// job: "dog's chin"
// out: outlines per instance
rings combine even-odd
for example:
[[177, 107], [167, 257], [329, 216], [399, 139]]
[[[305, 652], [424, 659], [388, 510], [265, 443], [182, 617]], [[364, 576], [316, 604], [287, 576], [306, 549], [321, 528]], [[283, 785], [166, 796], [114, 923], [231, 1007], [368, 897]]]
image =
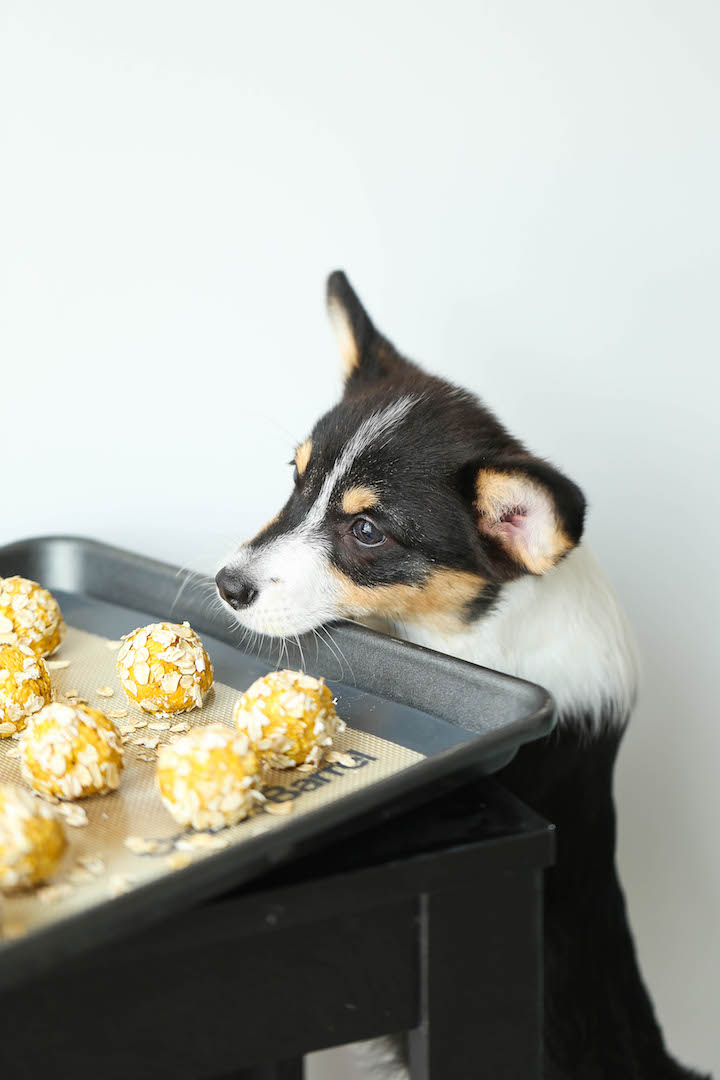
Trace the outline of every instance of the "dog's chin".
[[311, 632], [340, 617], [340, 613], [334, 610], [297, 613], [284, 610], [256, 610], [250, 608], [239, 612], [223, 601], [223, 606], [236, 624], [243, 629], [270, 637], [285, 638], [292, 638]]

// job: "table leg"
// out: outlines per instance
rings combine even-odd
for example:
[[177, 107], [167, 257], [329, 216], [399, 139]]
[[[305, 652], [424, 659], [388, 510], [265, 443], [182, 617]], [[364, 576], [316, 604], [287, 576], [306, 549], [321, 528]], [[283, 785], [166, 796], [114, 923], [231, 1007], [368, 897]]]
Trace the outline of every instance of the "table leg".
[[421, 906], [421, 1025], [409, 1034], [411, 1080], [541, 1080], [542, 1070], [542, 874], [538, 871], [508, 874], [497, 880], [479, 881], [476, 889], [425, 894]]

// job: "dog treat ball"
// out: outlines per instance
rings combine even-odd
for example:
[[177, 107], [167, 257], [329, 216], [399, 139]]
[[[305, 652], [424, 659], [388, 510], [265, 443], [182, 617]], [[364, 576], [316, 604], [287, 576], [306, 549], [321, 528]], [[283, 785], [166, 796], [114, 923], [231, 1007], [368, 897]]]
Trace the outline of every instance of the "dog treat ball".
[[256, 803], [263, 800], [259, 790], [260, 768], [247, 736], [230, 728], [215, 724], [193, 729], [170, 744], [163, 746], [158, 755], [157, 780], [164, 804], [179, 824], [197, 829], [214, 829], [233, 824], [245, 818]]
[[37, 657], [49, 656], [59, 647], [65, 632], [65, 626], [59, 606], [52, 594], [35, 582], [16, 576], [0, 579], [0, 643], [27, 645]]
[[322, 679], [316, 679], [301, 672], [281, 670], [257, 679], [240, 698], [236, 704], [233, 715], [237, 727], [248, 734], [253, 749], [264, 764], [272, 768], [290, 768], [304, 763], [319, 764], [336, 735], [346, 728], [336, 713], [331, 692]]
[[38, 657], [29, 647], [23, 644], [16, 645], [0, 644], [0, 738], [11, 736], [25, 727], [28, 718], [40, 710], [52, 700], [51, 683], [47, 667], [42, 658]]
[[182, 625], [164, 622], [139, 628], [126, 637], [118, 655], [117, 668], [121, 682], [128, 697], [144, 710], [161, 717], [166, 717], [202, 706], [203, 699], [213, 683], [213, 668], [207, 653], [200, 639], [187, 622]]
[[43, 882], [54, 872], [66, 847], [65, 835], [61, 824], [55, 817], [50, 807], [23, 791], [10, 785], [0, 785], [0, 889], [9, 890], [30, 886]]
[[20, 744], [21, 769], [24, 777], [37, 792], [69, 800], [97, 794], [106, 794], [118, 787], [123, 766], [123, 747], [115, 725], [99, 710], [80, 704], [51, 703], [32, 717], [21, 737]]

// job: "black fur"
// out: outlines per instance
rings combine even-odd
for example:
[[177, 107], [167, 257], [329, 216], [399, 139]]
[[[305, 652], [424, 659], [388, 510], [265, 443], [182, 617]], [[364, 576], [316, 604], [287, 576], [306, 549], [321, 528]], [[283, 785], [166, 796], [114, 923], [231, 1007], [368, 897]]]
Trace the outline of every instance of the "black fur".
[[545, 1079], [553, 1080], [700, 1080], [699, 1075], [677, 1064], [668, 1056], [660, 1029], [638, 967], [624, 899], [615, 864], [616, 828], [612, 788], [614, 766], [622, 735], [608, 723], [603, 734], [587, 737], [588, 717], [572, 717], [545, 740], [524, 747], [499, 776], [500, 781], [557, 826], [557, 864], [547, 873], [545, 887]]
[[[479, 576], [476, 599], [466, 605], [462, 616], [468, 623], [488, 612], [497, 599], [501, 584], [523, 572], [495, 540], [478, 530], [475, 481], [481, 467], [522, 474], [545, 487], [555, 502], [559, 519], [574, 544], [582, 533], [585, 501], [578, 487], [554, 467], [530, 454], [473, 395], [425, 372], [404, 358], [375, 328], [343, 273], [335, 272], [328, 281], [328, 303], [341, 305], [356, 340], [358, 362], [347, 379], [342, 401], [319, 420], [311, 433], [312, 451], [302, 475], [295, 474], [295, 489], [279, 516], [251, 542], [257, 548], [296, 528], [308, 513], [332, 467], [359, 427], [373, 414], [380, 413], [406, 395], [413, 399], [413, 406], [392, 438], [376, 440], [354, 462], [327, 513], [322, 529], [336, 567], [358, 585], [423, 584], [438, 567], [466, 571]], [[343, 489], [354, 485], [372, 488], [379, 492], [379, 503], [366, 514], [387, 538], [379, 548], [364, 548], [353, 538], [352, 522], [339, 505]]]
[[[616, 718], [609, 717], [601, 735], [589, 736], [589, 717], [563, 717], [563, 724], [549, 738], [523, 748], [499, 777], [512, 791], [558, 827], [557, 865], [547, 874], [545, 893], [545, 1080], [700, 1080], [700, 1076], [670, 1058], [640, 973], [615, 862], [616, 841], [613, 772], [621, 737]], [[586, 504], [578, 487], [549, 464], [529, 454], [478, 401], [404, 362], [385, 338], [376, 331], [344, 275], [336, 272], [329, 280], [328, 296], [343, 304], [352, 327], [359, 326], [359, 364], [348, 380], [342, 407], [358, 407], [364, 416], [379, 403], [422, 388], [428, 404], [418, 416], [417, 430], [390, 444], [376, 466], [378, 478], [394, 476], [390, 457], [402, 453], [403, 496], [387, 502], [413, 508], [432, 521], [433, 549], [426, 554], [448, 565], [465, 566], [471, 561], [496, 582], [475, 600], [470, 618], [483, 617], [501, 597], [501, 582], [519, 572], [504, 554], [485, 539], [468, 538], [467, 508], [471, 506], [477, 469], [490, 466], [509, 472], [521, 471], [552, 492], [560, 521], [573, 544], [581, 539]], [[465, 516], [441, 503], [457, 494]]]

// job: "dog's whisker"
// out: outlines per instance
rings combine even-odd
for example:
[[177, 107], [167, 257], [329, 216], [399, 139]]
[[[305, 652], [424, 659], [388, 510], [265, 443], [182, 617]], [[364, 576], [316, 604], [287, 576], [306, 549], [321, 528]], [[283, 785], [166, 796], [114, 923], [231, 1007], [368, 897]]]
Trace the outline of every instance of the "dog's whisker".
[[342, 653], [342, 651], [338, 649], [337, 644], [332, 638], [326, 626], [322, 626], [318, 629], [323, 636], [329, 649], [337, 661], [340, 669], [340, 680], [344, 679], [345, 671], [345, 663], [346, 659]]
[[328, 637], [332, 639], [335, 646], [339, 652], [345, 663], [347, 663], [353, 681], [355, 681], [355, 674], [351, 663], [339, 644], [336, 639], [333, 638], [329, 627], [325, 627]]
[[186, 588], [191, 581], [195, 583], [198, 577], [204, 583], [203, 577], [196, 571], [190, 570], [186, 567], [180, 569], [175, 577], [179, 577], [182, 572], [184, 576], [170, 609], [170, 614], [173, 614]]
[[316, 655], [315, 662], [317, 666], [319, 659], [319, 647], [320, 637], [317, 632], [316, 628], [312, 628], [312, 632], [315, 639], [316, 649]]
[[298, 649], [300, 653], [302, 669], [304, 671], [306, 666], [305, 663], [304, 651], [298, 635], [294, 634], [293, 636]]

